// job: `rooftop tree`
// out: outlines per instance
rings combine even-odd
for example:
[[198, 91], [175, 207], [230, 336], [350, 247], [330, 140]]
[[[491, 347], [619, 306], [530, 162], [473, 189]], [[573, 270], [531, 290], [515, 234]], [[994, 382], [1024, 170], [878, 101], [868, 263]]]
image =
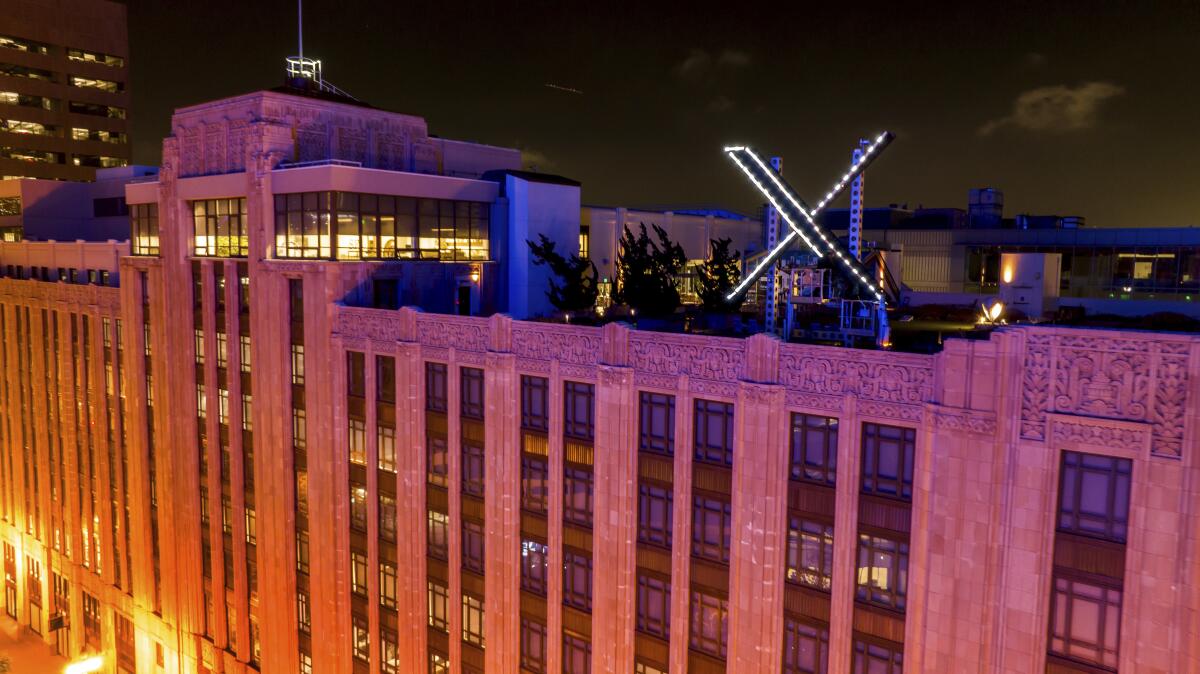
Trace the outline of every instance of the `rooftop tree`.
[[547, 296], [552, 305], [562, 312], [589, 312], [594, 309], [598, 291], [597, 283], [598, 273], [594, 263], [575, 254], [565, 256], [555, 250], [555, 243], [543, 234], [539, 234], [539, 242], [527, 241], [537, 266], [545, 264], [558, 279], [550, 278]]
[[731, 238], [710, 239], [710, 254], [707, 260], [697, 268], [699, 287], [698, 294], [704, 311], [714, 313], [728, 313], [737, 311], [745, 299], [744, 292], [731, 300], [727, 297], [736, 286], [740, 277], [740, 252], [730, 250]]
[[613, 293], [613, 301], [628, 306], [645, 316], [664, 316], [673, 313], [680, 304], [680, 298], [675, 279], [686, 263], [686, 257], [681, 246], [671, 240], [665, 231], [657, 225], [651, 224], [658, 241], [650, 238], [645, 223], [639, 225], [639, 234], [635, 237], [628, 227], [624, 228], [617, 260], [616, 287]]

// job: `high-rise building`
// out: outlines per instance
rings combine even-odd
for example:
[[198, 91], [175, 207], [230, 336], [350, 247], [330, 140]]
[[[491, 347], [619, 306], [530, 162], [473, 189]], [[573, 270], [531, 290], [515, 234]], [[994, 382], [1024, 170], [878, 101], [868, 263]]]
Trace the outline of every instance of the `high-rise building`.
[[130, 154], [128, 131], [129, 100], [129, 56], [125, 5], [111, 0], [12, 0], [0, 14], [0, 177], [27, 177], [72, 180], [93, 180], [96, 169], [128, 165]]
[[423, 120], [285, 88], [177, 110], [158, 177], [126, 186], [131, 243], [0, 242], [0, 525], [7, 613], [67, 654], [104, 653], [107, 672], [391, 674], [825, 672], [1200, 672], [1200, 531], [1199, 337], [1023, 326], [998, 330], [985, 340], [950, 340], [936, 356], [788, 344], [762, 334], [745, 340], [515, 320], [496, 311], [533, 302], [545, 289], [531, 272], [521, 238], [544, 231], [567, 249], [579, 243], [578, 183], [514, 170], [512, 151], [431, 138]]

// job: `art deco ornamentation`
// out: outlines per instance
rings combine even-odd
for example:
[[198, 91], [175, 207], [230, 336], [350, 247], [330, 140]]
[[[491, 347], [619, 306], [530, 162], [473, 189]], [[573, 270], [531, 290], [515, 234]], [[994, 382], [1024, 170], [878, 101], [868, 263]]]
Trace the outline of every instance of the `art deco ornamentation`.
[[1179, 458], [1183, 448], [1184, 416], [1188, 396], [1189, 342], [1161, 335], [1134, 338], [1069, 334], [1048, 331], [1042, 334], [1030, 334], [1026, 341], [1022, 390], [1021, 435], [1025, 439], [1046, 440], [1046, 415], [1051, 412], [1087, 417], [1142, 422], [1150, 424], [1152, 454]]
[[781, 346], [779, 382], [789, 389], [807, 393], [834, 395], [852, 394], [864, 399], [913, 404], [920, 404], [933, 400], [933, 358], [925, 356], [877, 352], [851, 351], [829, 347], [786, 344]]

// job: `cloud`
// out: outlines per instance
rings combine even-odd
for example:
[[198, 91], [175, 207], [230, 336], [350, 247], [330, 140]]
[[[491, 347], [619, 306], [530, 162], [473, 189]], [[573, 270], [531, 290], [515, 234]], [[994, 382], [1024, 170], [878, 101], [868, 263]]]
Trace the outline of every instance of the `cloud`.
[[723, 49], [715, 55], [703, 49], [693, 48], [688, 53], [686, 57], [675, 66], [675, 73], [683, 80], [696, 81], [702, 79], [718, 70], [732, 70], [747, 67], [751, 62], [751, 55], [747, 52], [730, 48]]
[[555, 162], [549, 158], [546, 154], [538, 150], [525, 148], [521, 150], [521, 164], [524, 169], [547, 170], [555, 165]]
[[1066, 132], [1082, 130], [1094, 127], [1097, 122], [1099, 108], [1104, 102], [1125, 92], [1124, 87], [1108, 82], [1089, 82], [1073, 88], [1065, 85], [1055, 85], [1036, 88], [1021, 93], [1016, 97], [1011, 115], [989, 121], [980, 127], [978, 134], [987, 136], [1004, 127], [1009, 127], [1038, 132]]
[[1029, 52], [1024, 55], [1023, 63], [1026, 67], [1033, 68], [1040, 68], [1046, 65], [1048, 61], [1047, 57], [1045, 54], [1038, 52]]

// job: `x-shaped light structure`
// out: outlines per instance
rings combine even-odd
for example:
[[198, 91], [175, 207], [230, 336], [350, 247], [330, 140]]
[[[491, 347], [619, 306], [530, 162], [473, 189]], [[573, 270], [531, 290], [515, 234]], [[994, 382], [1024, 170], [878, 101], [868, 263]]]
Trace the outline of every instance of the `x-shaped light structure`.
[[853, 281], [867, 288], [873, 297], [882, 304], [886, 301], [882, 291], [871, 279], [871, 275], [854, 255], [845, 250], [834, 236], [817, 222], [817, 215], [829, 204], [840, 195], [857, 175], [863, 172], [893, 139], [895, 135], [885, 131], [877, 136], [863, 151], [860, 157], [814, 207], [809, 207], [781, 177], [778, 172], [765, 163], [751, 148], [743, 146], [725, 147], [725, 152], [741, 169], [784, 219], [790, 230], [749, 274], [745, 276], [727, 297], [731, 300], [741, 293], [762, 274], [798, 236], [818, 258], [833, 255]]

